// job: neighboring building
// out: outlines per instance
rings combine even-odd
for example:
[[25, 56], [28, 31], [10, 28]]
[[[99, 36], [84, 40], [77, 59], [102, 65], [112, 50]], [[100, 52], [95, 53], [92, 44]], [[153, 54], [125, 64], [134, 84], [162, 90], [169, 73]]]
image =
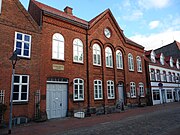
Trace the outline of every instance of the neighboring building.
[[[28, 118], [33, 118], [34, 116], [35, 100], [34, 94], [39, 88], [39, 79], [40, 75], [39, 68], [40, 58], [39, 60], [40, 47], [38, 42], [40, 37], [40, 31], [39, 27], [22, 5], [18, 0], [0, 0], [0, 59], [1, 57], [0, 64], [0, 103], [2, 102], [7, 105], [7, 110], [3, 120], [8, 121], [10, 106], [10, 94], [11, 90], [12, 70], [12, 65], [9, 59], [12, 55], [14, 50], [16, 50], [21, 60], [17, 61], [15, 74], [14, 81], [13, 106], [13, 118], [21, 117]], [[14, 121], [15, 124], [18, 121]]]
[[175, 59], [179, 59], [180, 61], [180, 43], [178, 41], [174, 41], [174, 42], [164, 46], [155, 50], [154, 50], [156, 54], [162, 53], [165, 54], [163, 55], [167, 57], [168, 56], [172, 56], [174, 60]]
[[177, 58], [176, 60], [171, 57], [165, 57], [163, 53], [156, 54], [155, 51], [151, 50], [152, 51], [147, 51], [145, 52], [146, 58], [145, 58], [147, 66], [147, 77], [148, 77], [147, 81], [147, 85], [150, 101], [151, 101], [153, 105], [158, 104], [167, 103], [169, 102], [180, 101], [180, 72], [179, 61]]
[[41, 28], [42, 35], [40, 44], [41, 50], [40, 88], [41, 92], [41, 111], [47, 112], [48, 119], [62, 117], [69, 115], [73, 115], [74, 112], [80, 111], [84, 111], [88, 113], [109, 113], [115, 111], [116, 105], [118, 100], [126, 104], [138, 104], [140, 99], [145, 104], [146, 88], [146, 80], [144, 62], [144, 47], [137, 44], [126, 38], [117, 23], [110, 10], [108, 9], [94, 18], [89, 22], [82, 19], [78, 18], [73, 15], [72, 8], [66, 7], [63, 12], [59, 10], [43, 4], [37, 1], [31, 0], [29, 6], [29, 12], [31, 15]]

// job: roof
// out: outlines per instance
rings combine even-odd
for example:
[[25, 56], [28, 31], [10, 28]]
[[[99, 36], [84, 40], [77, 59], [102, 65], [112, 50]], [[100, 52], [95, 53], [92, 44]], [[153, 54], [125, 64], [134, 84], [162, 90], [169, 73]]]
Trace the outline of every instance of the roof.
[[180, 51], [180, 43], [176, 41], [175, 41], [177, 46], [179, 49]]

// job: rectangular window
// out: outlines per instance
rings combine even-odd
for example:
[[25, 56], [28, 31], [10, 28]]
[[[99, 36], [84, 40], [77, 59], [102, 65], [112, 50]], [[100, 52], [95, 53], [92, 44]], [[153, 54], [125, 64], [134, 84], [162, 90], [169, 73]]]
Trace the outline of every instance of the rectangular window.
[[154, 69], [151, 69], [150, 73], [151, 79], [151, 81], [155, 81], [155, 73]]
[[76, 78], [78, 79], [74, 79], [74, 101], [80, 101], [84, 100], [84, 81], [82, 79]]
[[144, 87], [143, 83], [139, 83], [139, 95], [140, 97], [144, 97]]
[[172, 75], [170, 71], [169, 74], [169, 82], [172, 82]]
[[15, 102], [28, 101], [29, 87], [29, 76], [27, 75], [15, 75], [14, 78], [14, 83], [13, 98], [13, 102]]
[[167, 99], [172, 99], [172, 90], [167, 90]]
[[107, 89], [108, 95], [108, 99], [114, 99], [115, 98], [114, 87], [114, 82], [110, 80], [108, 81], [107, 82]]
[[15, 32], [15, 41], [14, 50], [16, 50], [16, 51], [18, 55], [18, 56], [28, 58], [30, 58], [31, 48], [31, 35], [25, 34], [19, 32]]
[[166, 82], [167, 81], [166, 72], [167, 71], [163, 71], [163, 81]]
[[160, 100], [160, 95], [159, 90], [153, 90], [153, 100]]
[[94, 99], [103, 99], [102, 88], [102, 81], [100, 80], [94, 80]]
[[161, 81], [161, 79], [160, 70], [156, 70], [156, 73], [157, 81]]
[[136, 98], [136, 87], [134, 82], [130, 82], [130, 90], [131, 98]]

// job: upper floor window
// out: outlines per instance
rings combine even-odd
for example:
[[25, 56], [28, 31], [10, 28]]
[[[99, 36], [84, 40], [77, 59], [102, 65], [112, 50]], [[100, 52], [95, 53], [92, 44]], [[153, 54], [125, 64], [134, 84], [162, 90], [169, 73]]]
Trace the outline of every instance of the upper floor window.
[[180, 68], [179, 65], [179, 60], [177, 59], [176, 63], [176, 67], [179, 69]]
[[74, 79], [74, 101], [80, 101], [84, 100], [84, 80], [80, 79], [81, 78], [78, 78]]
[[100, 80], [94, 80], [94, 99], [103, 99], [102, 85], [102, 81]]
[[117, 50], [116, 53], [116, 61], [117, 69], [123, 69], [123, 61], [122, 54], [120, 50]]
[[163, 66], [164, 64], [164, 57], [162, 53], [161, 53], [160, 57], [160, 61]]
[[73, 60], [74, 62], [78, 62], [83, 63], [83, 44], [81, 40], [79, 39], [74, 39], [73, 42]]
[[64, 38], [61, 34], [57, 33], [56, 32], [53, 36], [52, 47], [52, 57], [53, 59], [64, 60]]
[[143, 83], [139, 83], [139, 95], [140, 97], [144, 97], [144, 84]]
[[129, 53], [128, 56], [128, 66], [130, 71], [134, 71], [134, 66], [133, 57], [131, 53]]
[[142, 72], [142, 64], [141, 59], [138, 55], [136, 59], [137, 59], [137, 70], [138, 72]]
[[156, 73], [157, 81], [161, 81], [161, 79], [160, 70], [156, 70]]
[[15, 32], [15, 43], [14, 50], [16, 50], [18, 56], [28, 58], [30, 58], [31, 48], [31, 35], [25, 34], [19, 32]]
[[114, 99], [115, 97], [114, 84], [114, 82], [110, 80], [108, 80], [107, 83], [107, 89], [108, 95], [108, 99]]
[[101, 49], [99, 45], [98, 44], [94, 44], [93, 47], [93, 64], [96, 65], [101, 66]]
[[175, 82], [176, 82], [176, 78], [175, 73], [172, 73], [172, 81]]
[[110, 47], [106, 47], [105, 51], [106, 63], [106, 67], [113, 67], [113, 63], [112, 50], [111, 51]]
[[130, 82], [130, 92], [131, 98], [135, 98], [136, 96], [136, 86], [134, 82]]
[[166, 72], [167, 71], [163, 71], [163, 81], [167, 82], [165, 81], [167, 81]]
[[168, 73], [169, 77], [169, 82], [172, 82], [172, 76], [171, 72]]
[[27, 75], [15, 75], [14, 78], [14, 83], [13, 98], [13, 102], [15, 102], [28, 101], [29, 89], [29, 76]]
[[173, 60], [171, 56], [170, 59], [170, 66], [173, 67]]
[[180, 82], [180, 74], [178, 72], [177, 75], [177, 79], [176, 79], [179, 84]]
[[151, 54], [151, 60], [154, 64], [156, 61], [156, 56], [154, 51], [152, 49]]
[[151, 81], [155, 81], [155, 70], [153, 69], [151, 69], [150, 72]]

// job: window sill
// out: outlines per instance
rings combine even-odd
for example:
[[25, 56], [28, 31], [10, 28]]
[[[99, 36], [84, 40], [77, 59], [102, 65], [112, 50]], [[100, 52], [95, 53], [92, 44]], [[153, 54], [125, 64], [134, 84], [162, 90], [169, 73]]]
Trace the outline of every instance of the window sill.
[[92, 64], [94, 65], [92, 66], [101, 67], [101, 65]]
[[50, 60], [54, 61], [58, 61], [65, 62], [65, 60], [57, 59], [53, 58]]
[[134, 72], [134, 70], [129, 70], [129, 72]]
[[73, 64], [77, 64], [84, 65], [84, 63], [83, 62], [79, 62], [73, 61]]
[[102, 101], [104, 99], [102, 98], [96, 98], [98, 99], [94, 99], [94, 101]]
[[136, 96], [131, 96], [132, 99], [136, 98]]
[[108, 100], [114, 100], [116, 98], [114, 97], [112, 98], [108, 98]]
[[28, 103], [28, 101], [13, 101], [13, 105], [27, 105]]

